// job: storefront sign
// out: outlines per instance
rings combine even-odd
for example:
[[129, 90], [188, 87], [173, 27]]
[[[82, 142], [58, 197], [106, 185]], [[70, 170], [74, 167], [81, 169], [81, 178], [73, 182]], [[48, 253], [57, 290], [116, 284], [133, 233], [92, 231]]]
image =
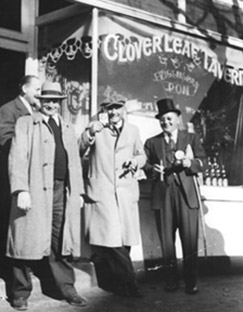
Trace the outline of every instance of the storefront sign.
[[[243, 85], [243, 69], [236, 69], [220, 63], [214, 53], [210, 54], [208, 48], [207, 50], [197, 46], [192, 42], [165, 34], [161, 36], [154, 36], [150, 38], [144, 38], [135, 40], [130, 38], [123, 38], [120, 40], [120, 34], [109, 34], [103, 39], [102, 46], [102, 52], [104, 57], [108, 62], [127, 63], [132, 63], [141, 60], [142, 57], [148, 58], [155, 54], [157, 55], [164, 53], [172, 54], [182, 56], [186, 58], [191, 59], [196, 66], [200, 66], [209, 73], [212, 73], [215, 78], [224, 80], [229, 83], [238, 85]], [[182, 86], [169, 84], [167, 90], [177, 91], [177, 93], [182, 93], [186, 95], [190, 95], [193, 92]], [[161, 72], [156, 74], [157, 79], [163, 80], [163, 77], [159, 78], [160, 74], [163, 76], [167, 73]], [[178, 75], [178, 73], [172, 72], [168, 72], [167, 75], [173, 76]]]

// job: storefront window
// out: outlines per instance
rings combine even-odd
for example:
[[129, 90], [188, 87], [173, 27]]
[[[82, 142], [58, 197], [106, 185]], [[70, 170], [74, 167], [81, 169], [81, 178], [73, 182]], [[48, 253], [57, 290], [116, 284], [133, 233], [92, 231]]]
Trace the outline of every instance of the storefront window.
[[42, 15], [50, 12], [53, 11], [66, 7], [72, 5], [72, 3], [66, 0], [43, 0], [39, 1], [39, 15]]
[[89, 121], [90, 115], [90, 101], [91, 79], [91, 64], [92, 48], [91, 37], [88, 31], [91, 23], [91, 15], [86, 9], [85, 13], [62, 21], [45, 26], [39, 29], [39, 70], [40, 76], [53, 81], [59, 81], [63, 89], [68, 96], [62, 108], [61, 115], [67, 120], [74, 124], [78, 137]]
[[[229, 185], [243, 185], [243, 179], [243, 139], [243, 106], [242, 87], [243, 83], [242, 52], [226, 43], [217, 42], [197, 31], [189, 33], [163, 27], [116, 14], [100, 11], [98, 19], [98, 65], [97, 112], [103, 101], [121, 97], [125, 99], [127, 104], [127, 118], [139, 127], [143, 141], [161, 131], [158, 121], [154, 116], [157, 112], [156, 101], [161, 98], [168, 97], [172, 98], [182, 113], [181, 128], [186, 128], [190, 131], [198, 132], [207, 154], [209, 168], [204, 177], [204, 184], [208, 181], [208, 175], [212, 176], [209, 184], [223, 185], [223, 181]], [[91, 61], [93, 52], [92, 37], [92, 14], [85, 12], [84, 14], [49, 26], [44, 27], [39, 30], [39, 51], [40, 69], [48, 79], [59, 80], [68, 94], [68, 99], [62, 113], [76, 125], [79, 133], [94, 116], [90, 116], [91, 74]]]
[[[243, 146], [241, 137], [243, 133], [241, 129], [242, 101], [243, 69], [241, 68], [242, 52], [238, 50], [219, 43], [212, 42], [210, 38], [200, 38], [196, 36], [165, 29], [152, 24], [144, 23], [116, 15], [100, 14], [99, 28], [103, 30], [100, 34], [99, 67], [99, 86], [98, 103], [114, 97], [125, 97], [127, 101], [128, 118], [140, 128], [143, 140], [161, 131], [157, 121], [154, 117], [157, 109], [156, 102], [159, 98], [169, 97], [173, 99], [177, 106], [182, 112], [181, 127], [199, 133], [207, 154], [209, 169], [206, 173], [211, 176], [210, 185], [243, 185], [243, 177], [241, 173], [243, 168], [242, 157]], [[206, 183], [206, 175], [203, 182]]]

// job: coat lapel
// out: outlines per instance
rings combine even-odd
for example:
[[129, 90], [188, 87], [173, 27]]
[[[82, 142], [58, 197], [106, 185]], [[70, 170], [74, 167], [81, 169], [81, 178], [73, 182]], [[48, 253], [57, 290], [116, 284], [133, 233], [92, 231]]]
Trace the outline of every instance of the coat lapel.
[[24, 104], [18, 96], [15, 100], [15, 104], [18, 111], [19, 111], [19, 115], [22, 116], [26, 115], [30, 115], [30, 114], [28, 110]]
[[186, 146], [186, 141], [187, 143], [186, 136], [186, 132], [182, 131], [178, 131], [177, 146], [177, 150], [181, 150], [185, 152]]
[[165, 141], [163, 133], [159, 134], [156, 138], [155, 143], [154, 141], [154, 146], [157, 156], [159, 160], [163, 160], [163, 163], [166, 164], [166, 160], [165, 147]]

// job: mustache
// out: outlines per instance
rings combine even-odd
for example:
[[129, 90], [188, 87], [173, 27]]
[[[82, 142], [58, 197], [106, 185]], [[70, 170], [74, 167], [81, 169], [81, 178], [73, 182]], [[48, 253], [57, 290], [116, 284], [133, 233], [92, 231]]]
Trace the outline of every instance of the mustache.
[[54, 104], [52, 105], [46, 104], [45, 103], [42, 107], [48, 110], [50, 110], [58, 108], [58, 105]]

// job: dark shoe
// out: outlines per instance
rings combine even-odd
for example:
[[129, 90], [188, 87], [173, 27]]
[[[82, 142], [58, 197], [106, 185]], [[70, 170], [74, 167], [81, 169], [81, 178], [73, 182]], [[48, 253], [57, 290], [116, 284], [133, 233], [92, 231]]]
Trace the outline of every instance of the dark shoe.
[[20, 311], [24, 311], [28, 309], [28, 306], [27, 299], [26, 299], [22, 297], [15, 299], [13, 299], [12, 303], [12, 307], [17, 310]]
[[129, 297], [128, 287], [127, 289], [126, 285], [122, 285], [124, 286], [119, 286], [114, 289], [113, 292], [115, 295], [122, 297]]
[[141, 289], [138, 283], [136, 282], [138, 281], [132, 281], [134, 282], [130, 283], [127, 285], [128, 291], [131, 297], [141, 298], [144, 297], [144, 294]]
[[176, 280], [169, 280], [168, 282], [167, 280], [165, 287], [164, 286], [165, 291], [169, 292], [173, 292], [178, 290], [179, 288], [179, 282]]
[[166, 273], [165, 277], [166, 283], [164, 289], [165, 291], [169, 292], [173, 292], [179, 289], [179, 275], [177, 265], [177, 261], [175, 260], [171, 260], [168, 265], [165, 266], [165, 273]]
[[144, 297], [144, 295], [137, 282], [135, 280], [134, 282], [125, 284], [120, 286], [115, 289], [114, 294], [123, 297], [133, 297], [140, 298]]
[[198, 292], [198, 288], [195, 284], [194, 286], [186, 286], [185, 291], [187, 294], [197, 294]]
[[73, 296], [66, 298], [66, 300], [69, 304], [73, 306], [82, 307], [87, 305], [87, 302], [85, 298], [77, 294], [74, 294]]

